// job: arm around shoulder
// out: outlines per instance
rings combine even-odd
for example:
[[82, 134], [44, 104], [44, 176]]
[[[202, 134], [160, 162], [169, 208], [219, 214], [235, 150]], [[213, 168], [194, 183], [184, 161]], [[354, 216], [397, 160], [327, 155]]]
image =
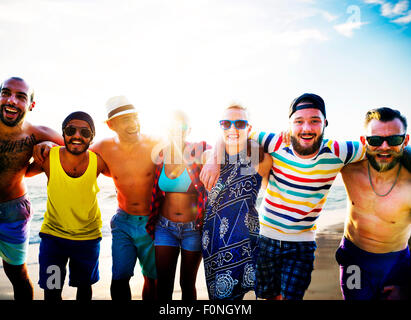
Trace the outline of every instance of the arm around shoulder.
[[26, 177], [32, 177], [41, 173], [44, 172], [45, 172], [48, 178], [49, 174], [49, 166], [50, 168], [49, 161], [49, 155], [47, 155], [43, 161], [39, 161], [35, 160], [31, 163], [29, 165], [26, 171], [25, 176]]
[[258, 169], [258, 173], [262, 178], [262, 188], [265, 189], [266, 189], [268, 183], [270, 171], [272, 167], [272, 156], [267, 153], [264, 153], [264, 157], [262, 162], [260, 163], [259, 164]]
[[49, 141], [61, 146], [65, 144], [64, 143], [63, 136], [54, 130], [48, 127], [44, 126], [36, 126], [37, 135], [36, 135], [38, 142]]
[[404, 148], [403, 157], [402, 155], [401, 161], [404, 167], [411, 173], [411, 147], [409, 146], [408, 146]]
[[97, 158], [97, 176], [101, 173], [105, 175], [106, 176], [111, 177], [111, 174], [109, 169], [102, 157], [98, 154], [96, 152]]

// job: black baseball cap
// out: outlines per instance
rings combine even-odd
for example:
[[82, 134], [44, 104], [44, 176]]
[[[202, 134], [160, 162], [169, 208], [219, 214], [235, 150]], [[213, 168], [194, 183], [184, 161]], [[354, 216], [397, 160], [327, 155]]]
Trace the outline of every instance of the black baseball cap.
[[[326, 113], [324, 100], [319, 96], [315, 94], [311, 93], [305, 93], [300, 96], [294, 99], [291, 104], [289, 108], [289, 118], [297, 111], [302, 109], [313, 108], [320, 110], [324, 116], [325, 119], [326, 117]], [[302, 100], [307, 100], [311, 102], [312, 103], [303, 104], [297, 107], [297, 106]]]

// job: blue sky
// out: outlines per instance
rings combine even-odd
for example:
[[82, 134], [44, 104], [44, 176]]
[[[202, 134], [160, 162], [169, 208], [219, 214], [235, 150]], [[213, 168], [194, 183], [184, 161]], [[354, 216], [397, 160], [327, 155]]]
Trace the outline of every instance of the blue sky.
[[255, 128], [276, 133], [288, 127], [288, 107], [292, 99], [304, 92], [313, 92], [322, 96], [326, 102], [329, 124], [325, 137], [340, 139], [358, 139], [362, 131], [362, 123], [365, 112], [372, 107], [387, 106], [397, 108], [411, 120], [411, 4], [409, 0], [392, 1], [378, 0], [328, 1], [293, 0], [289, 1], [259, 0], [139, 0], [100, 1], [94, 0], [55, 1], [47, 0], [1, 0], [0, 5], [0, 77], [21, 76], [31, 82], [36, 92], [37, 107], [27, 116], [29, 121], [59, 129], [63, 119], [70, 111], [85, 110], [93, 116], [97, 124], [97, 139], [111, 133], [104, 125], [106, 100], [111, 96], [125, 94], [140, 109], [143, 131], [152, 134], [161, 134], [166, 123], [168, 110], [179, 108], [185, 110], [192, 120], [192, 140], [206, 139], [212, 141], [219, 132], [217, 122], [224, 107], [233, 102], [238, 102], [249, 108]]

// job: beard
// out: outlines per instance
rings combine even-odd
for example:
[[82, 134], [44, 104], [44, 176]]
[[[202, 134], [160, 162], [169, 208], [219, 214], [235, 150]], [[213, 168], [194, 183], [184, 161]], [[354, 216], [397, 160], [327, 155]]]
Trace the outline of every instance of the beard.
[[322, 131], [321, 135], [316, 138], [311, 146], [307, 147], [303, 147], [294, 136], [291, 136], [291, 141], [294, 151], [298, 154], [302, 156], [306, 156], [311, 155], [317, 152], [321, 146], [323, 140], [324, 134]]
[[73, 140], [71, 139], [67, 142], [66, 138], [65, 140], [64, 138], [64, 142], [66, 150], [70, 153], [74, 155], [79, 155], [87, 151], [89, 147], [90, 143], [86, 143], [83, 141], [82, 140], [83, 146], [82, 144], [83, 148], [79, 150], [74, 150], [69, 147], [73, 144], [71, 144]]
[[25, 115], [25, 112], [20, 112], [15, 120], [11, 121], [4, 117], [4, 109], [8, 106], [6, 105], [5, 104], [0, 106], [0, 119], [6, 126], [10, 127], [14, 127], [18, 125], [21, 122]]
[[384, 172], [390, 170], [396, 166], [400, 161], [401, 156], [402, 158], [403, 152], [403, 148], [402, 150], [398, 152], [392, 151], [387, 151], [383, 152], [393, 156], [393, 158], [391, 162], [382, 162], [377, 160], [377, 154], [381, 153], [382, 152], [372, 151], [367, 148], [366, 155], [367, 158], [370, 164], [373, 168], [379, 172]]

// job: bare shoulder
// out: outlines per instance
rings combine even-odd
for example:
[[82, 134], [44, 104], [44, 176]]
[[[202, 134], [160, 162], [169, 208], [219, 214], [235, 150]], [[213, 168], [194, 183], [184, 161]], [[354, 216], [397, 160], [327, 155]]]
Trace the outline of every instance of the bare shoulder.
[[342, 176], [343, 175], [347, 175], [361, 171], [366, 169], [367, 163], [368, 165], [368, 160], [363, 160], [361, 161], [360, 161], [352, 163], [345, 165], [341, 171]]
[[140, 143], [143, 147], [147, 147], [151, 149], [152, 149], [157, 146], [163, 146], [163, 140], [158, 137], [146, 135], [147, 134], [141, 134], [140, 137]]
[[140, 139], [143, 143], [154, 144], [159, 143], [161, 140], [161, 138], [156, 136], [144, 134], [142, 134], [140, 135]]
[[408, 188], [410, 188], [410, 192], [411, 190], [411, 172], [406, 169], [407, 168], [402, 168], [401, 173], [401, 178], [406, 184], [407, 182]]
[[90, 150], [94, 151], [95, 153], [100, 154], [109, 151], [111, 151], [116, 144], [115, 141], [114, 137], [112, 138], [108, 138], [100, 140], [94, 143], [90, 146]]

